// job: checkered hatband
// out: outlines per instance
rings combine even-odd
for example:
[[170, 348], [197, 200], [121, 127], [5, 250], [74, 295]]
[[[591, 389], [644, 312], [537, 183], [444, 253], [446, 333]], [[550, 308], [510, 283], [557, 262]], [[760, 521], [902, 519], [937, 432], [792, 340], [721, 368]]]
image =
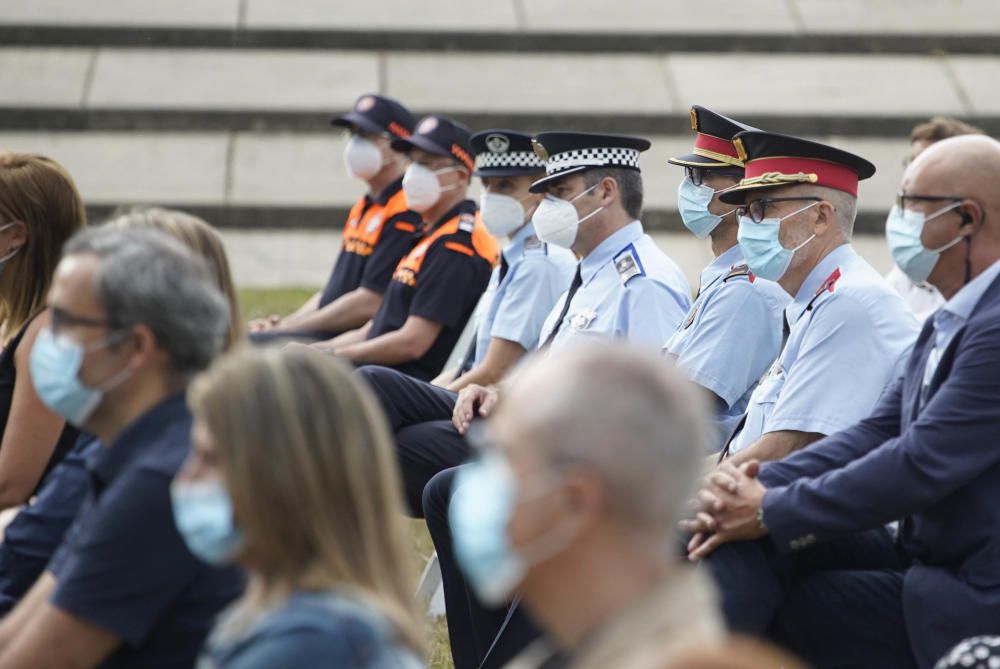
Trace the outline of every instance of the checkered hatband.
[[545, 167], [545, 163], [532, 151], [511, 151], [504, 153], [495, 153], [491, 152], [481, 153], [477, 155], [475, 161], [477, 169], [492, 168], [537, 168], [539, 171]]
[[640, 169], [640, 152], [635, 149], [619, 147], [601, 147], [593, 148], [576, 149], [552, 155], [546, 163], [546, 172], [550, 175], [573, 168], [586, 166], [587, 167], [609, 166], [624, 167]]

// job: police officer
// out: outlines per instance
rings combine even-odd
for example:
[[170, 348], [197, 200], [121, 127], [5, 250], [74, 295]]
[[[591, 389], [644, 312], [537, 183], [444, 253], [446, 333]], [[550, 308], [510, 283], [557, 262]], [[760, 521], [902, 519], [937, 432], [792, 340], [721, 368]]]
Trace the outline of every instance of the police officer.
[[640, 344], [660, 346], [681, 322], [690, 305], [690, 286], [680, 269], [645, 233], [640, 221], [643, 191], [638, 157], [651, 145], [646, 139], [622, 136], [566, 132], [546, 132], [535, 137], [535, 149], [546, 161], [546, 177], [533, 184], [532, 191], [547, 193], [535, 214], [534, 223], [541, 240], [570, 249], [581, 259], [571, 286], [543, 327], [543, 345], [565, 343], [594, 336], [622, 338]]
[[784, 311], [787, 339], [776, 362], [752, 394], [746, 415], [725, 450], [734, 465], [751, 460], [777, 460], [868, 415], [886, 386], [897, 377], [919, 327], [915, 317], [895, 291], [851, 246], [859, 180], [870, 177], [876, 168], [865, 159], [833, 147], [785, 135], [754, 130], [737, 133], [733, 142], [746, 167], [744, 180], [719, 196], [723, 203], [741, 205], [738, 240], [750, 271], [760, 278], [776, 281], [794, 298]]
[[421, 379], [431, 379], [440, 372], [486, 286], [499, 253], [496, 241], [485, 229], [478, 215], [476, 203], [465, 198], [474, 167], [469, 129], [444, 117], [431, 115], [423, 119], [409, 138], [392, 140], [392, 148], [409, 155], [411, 162], [403, 178], [403, 188], [408, 206], [420, 214], [427, 227], [425, 236], [397, 266], [379, 310], [366, 325], [315, 346], [358, 364], [378, 364], [392, 367]]
[[471, 144], [475, 153], [476, 173], [482, 182], [481, 215], [485, 227], [496, 236], [509, 238], [481, 306], [482, 318], [477, 329], [471, 368], [445, 388], [422, 381], [391, 368], [366, 365], [357, 372], [374, 388], [395, 433], [407, 501], [413, 514], [421, 515], [421, 495], [428, 480], [438, 472], [466, 461], [469, 449], [450, 423], [458, 390], [470, 383], [492, 383], [498, 381], [525, 352], [537, 348], [543, 321], [571, 280], [576, 265], [570, 251], [541, 242], [534, 233], [531, 217], [543, 196], [528, 192], [532, 183], [544, 174], [544, 162], [532, 151], [531, 136], [511, 130], [488, 130], [472, 135]]
[[748, 269], [738, 243], [736, 207], [722, 203], [718, 194], [738, 183], [744, 174], [743, 163], [731, 141], [734, 135], [750, 127], [697, 105], [690, 110], [692, 127], [697, 132], [692, 153], [668, 159], [670, 163], [685, 167], [685, 176], [678, 187], [678, 206], [684, 225], [700, 239], [710, 238], [715, 259], [702, 271], [697, 298], [680, 327], [666, 342], [664, 349], [694, 381], [711, 393], [716, 407], [715, 420], [718, 427], [715, 447], [719, 448], [743, 415], [753, 389], [777, 356], [781, 345], [783, 311], [791, 298], [777, 283], [755, 277]]
[[402, 179], [406, 164], [405, 157], [391, 148], [391, 141], [408, 137], [414, 129], [415, 118], [399, 101], [374, 94], [365, 94], [358, 99], [352, 110], [333, 118], [330, 124], [347, 129], [350, 135], [344, 151], [345, 166], [349, 175], [367, 184], [367, 193], [352, 206], [344, 227], [340, 253], [324, 288], [316, 293], [294, 313], [283, 318], [277, 315], [250, 323], [250, 339], [257, 342], [286, 338], [325, 339], [363, 325], [376, 314], [397, 264], [411, 250], [418, 239], [422, 223], [420, 215], [408, 208], [402, 188]]
[[[573, 250], [580, 258], [570, 289], [560, 298], [541, 331], [541, 346], [555, 349], [598, 339], [619, 339], [658, 349], [683, 319], [690, 305], [690, 289], [684, 275], [644, 232], [640, 220], [643, 190], [638, 158], [651, 144], [645, 139], [613, 135], [561, 132], [548, 132], [535, 137], [535, 149], [546, 162], [546, 177], [533, 184], [532, 191], [547, 193], [532, 219], [541, 240]], [[538, 634], [523, 612], [484, 606], [470, 595], [454, 561], [447, 517], [451, 483], [458, 467], [437, 474], [424, 489], [424, 512], [440, 561], [453, 656], [456, 666], [501, 665]], [[472, 384], [461, 390], [452, 425], [437, 423], [435, 428], [441, 436], [465, 431], [475, 413], [485, 417], [497, 403], [497, 388]]]

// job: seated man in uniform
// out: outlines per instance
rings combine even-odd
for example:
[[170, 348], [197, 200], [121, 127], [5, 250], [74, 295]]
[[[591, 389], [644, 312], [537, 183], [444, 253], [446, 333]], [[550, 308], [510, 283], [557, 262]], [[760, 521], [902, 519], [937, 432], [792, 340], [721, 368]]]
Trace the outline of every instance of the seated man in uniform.
[[743, 163], [731, 141], [738, 132], [754, 129], [697, 105], [691, 108], [692, 127], [697, 132], [693, 152], [667, 161], [685, 168], [685, 177], [678, 188], [678, 206], [684, 225], [701, 240], [710, 237], [714, 261], [702, 271], [697, 298], [680, 328], [667, 341], [663, 349], [693, 380], [709, 392], [715, 407], [716, 438], [713, 443], [713, 451], [718, 451], [738, 423], [758, 382], [778, 355], [782, 341], [783, 312], [791, 298], [777, 283], [754, 276], [747, 267], [737, 239], [738, 223], [735, 206], [720, 202], [720, 193], [738, 183], [744, 174]]
[[412, 161], [403, 179], [403, 188], [408, 206], [420, 214], [426, 226], [426, 235], [397, 266], [378, 310], [370, 321], [361, 327], [314, 346], [359, 365], [374, 364], [392, 367], [417, 378], [428, 380], [440, 373], [487, 284], [499, 252], [496, 241], [485, 229], [478, 215], [475, 202], [465, 199], [474, 167], [468, 129], [446, 118], [432, 115], [423, 119], [409, 138], [393, 140], [394, 150], [408, 154]]
[[[643, 191], [638, 157], [651, 144], [643, 138], [563, 132], [551, 132], [536, 136], [536, 149], [545, 158], [547, 176], [534, 184], [532, 190], [548, 193], [532, 219], [541, 240], [571, 249], [581, 258], [569, 290], [560, 298], [540, 331], [541, 347], [555, 350], [590, 341], [622, 340], [656, 350], [679, 325], [690, 306], [690, 287], [678, 267], [644, 232], [640, 221]], [[424, 489], [424, 513], [438, 553], [442, 573], [452, 650], [456, 666], [478, 666], [486, 659], [486, 666], [499, 666], [538, 634], [521, 612], [512, 612], [503, 636], [495, 646], [492, 642], [508, 614], [507, 607], [486, 607], [467, 594], [465, 584], [454, 562], [446, 511], [456, 467], [437, 474]], [[462, 435], [475, 414], [487, 416], [499, 397], [496, 387], [471, 384], [460, 392], [451, 421], [423, 424], [424, 438], [412, 434], [413, 443], [433, 452], [449, 449], [457, 466], [469, 455]]]
[[243, 578], [236, 568], [211, 568], [191, 554], [175, 526], [169, 487], [190, 449], [191, 416], [183, 396], [191, 376], [204, 369], [223, 346], [229, 326], [228, 310], [203, 261], [161, 233], [96, 228], [71, 238], [58, 265], [48, 299], [53, 317], [31, 350], [30, 373], [42, 402], [69, 422], [97, 436], [103, 445], [90, 461], [90, 494], [44, 573], [0, 625], [0, 667], [7, 669], [112, 667], [191, 667], [217, 614], [243, 590]]
[[402, 188], [402, 179], [406, 164], [406, 157], [390, 148], [392, 140], [409, 137], [416, 122], [410, 112], [396, 100], [373, 94], [361, 96], [351, 111], [333, 118], [331, 124], [345, 128], [351, 134], [343, 155], [348, 175], [365, 183], [368, 191], [352, 207], [344, 227], [341, 250], [324, 289], [315, 294], [295, 312], [283, 318], [277, 315], [251, 322], [249, 335], [252, 342], [263, 342], [278, 339], [326, 339], [364, 325], [373, 317], [381, 303], [396, 265], [413, 247], [418, 239], [422, 224], [420, 215], [408, 209]]
[[[818, 667], [928, 669], [962, 638], [1000, 634], [1000, 411], [1000, 189], [1000, 142], [984, 136], [964, 136], [938, 142], [915, 159], [904, 174], [901, 191], [885, 226], [893, 258], [910, 279], [932, 283], [948, 301], [924, 326], [903, 371], [867, 418], [779, 462], [719, 468], [700, 497], [713, 523], [695, 529], [715, 532], [693, 555], [706, 557], [722, 589], [729, 624], [743, 633], [772, 636]], [[895, 542], [872, 540], [871, 531], [902, 517]]]
[[463, 462], [468, 454], [463, 441], [445, 441], [429, 446], [439, 428], [432, 421], [443, 421], [445, 428], [452, 428], [450, 421], [458, 391], [471, 383], [493, 383], [499, 381], [523, 354], [538, 347], [541, 324], [570, 283], [575, 269], [575, 259], [569, 250], [546, 244], [536, 237], [531, 218], [543, 195], [528, 192], [532, 183], [544, 175], [544, 163], [533, 151], [530, 136], [507, 130], [489, 130], [473, 135], [471, 141], [477, 165], [476, 174], [482, 181], [481, 217], [487, 229], [497, 236], [510, 236], [510, 244], [502, 250], [500, 266], [494, 271], [474, 341], [473, 367], [443, 388], [385, 367], [365, 366], [357, 372], [374, 388], [394, 429], [409, 509], [420, 516], [423, 489], [429, 479], [439, 471]]
[[748, 409], [725, 447], [724, 453], [735, 466], [750, 460], [778, 460], [867, 416], [886, 387], [899, 376], [905, 357], [916, 337], [918, 322], [901, 298], [851, 246], [859, 180], [869, 178], [876, 169], [867, 160], [836, 148], [793, 137], [760, 131], [745, 131], [736, 135], [733, 142], [746, 163], [744, 180], [720, 195], [721, 202], [741, 206], [738, 239], [750, 271], [759, 278], [776, 281], [793, 299], [785, 310], [785, 342], [779, 356], [750, 397]]

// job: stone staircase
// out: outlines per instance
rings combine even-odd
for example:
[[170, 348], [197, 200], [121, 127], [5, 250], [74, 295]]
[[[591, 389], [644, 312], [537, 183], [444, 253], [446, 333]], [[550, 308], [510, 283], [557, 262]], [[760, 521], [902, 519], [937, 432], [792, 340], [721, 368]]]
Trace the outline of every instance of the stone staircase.
[[328, 228], [338, 225], [358, 191], [341, 166], [342, 137], [326, 124], [330, 113], [348, 108], [361, 92], [378, 91], [397, 97], [418, 113], [448, 113], [476, 129], [500, 126], [532, 131], [559, 128], [643, 134], [654, 141], [644, 157], [648, 226], [673, 231], [680, 225], [674, 207], [679, 171], [666, 165], [666, 158], [691, 144], [687, 107], [700, 103], [760, 127], [818, 138], [860, 153], [875, 162], [880, 172], [862, 187], [858, 230], [879, 233], [899, 182], [910, 127], [933, 114], [955, 115], [1000, 136], [1000, 3], [995, 0], [718, 0], [702, 4], [672, 0], [378, 0], [365, 3], [323, 0], [0, 0], [0, 147], [46, 153], [64, 163], [74, 175], [96, 218], [121, 204], [158, 203], [191, 209], [223, 228]]

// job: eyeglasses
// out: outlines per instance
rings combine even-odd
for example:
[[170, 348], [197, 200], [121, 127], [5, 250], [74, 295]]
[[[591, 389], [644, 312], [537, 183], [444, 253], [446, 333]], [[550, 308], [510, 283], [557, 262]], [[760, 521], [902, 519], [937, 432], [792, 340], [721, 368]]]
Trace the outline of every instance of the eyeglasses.
[[812, 196], [803, 196], [799, 197], [788, 197], [766, 198], [753, 201], [749, 205], [737, 208], [736, 211], [738, 217], [748, 217], [755, 223], [759, 223], [765, 219], [766, 209], [773, 204], [781, 202], [792, 201], [811, 201], [822, 202], [823, 198]]
[[706, 176], [715, 175], [735, 177], [741, 178], [744, 174], [742, 170], [711, 168], [703, 168], [688, 166], [684, 166], [685, 175], [695, 186], [699, 186], [703, 185]]
[[73, 314], [68, 311], [58, 307], [52, 306], [50, 309], [50, 328], [53, 334], [58, 333], [62, 328], [69, 327], [90, 327], [111, 328], [111, 324], [109, 320], [96, 319]]
[[965, 196], [953, 195], [930, 195], [908, 194], [900, 191], [896, 196], [896, 203], [899, 208], [905, 210], [907, 201], [910, 200], [917, 202], [960, 202], [969, 199]]

